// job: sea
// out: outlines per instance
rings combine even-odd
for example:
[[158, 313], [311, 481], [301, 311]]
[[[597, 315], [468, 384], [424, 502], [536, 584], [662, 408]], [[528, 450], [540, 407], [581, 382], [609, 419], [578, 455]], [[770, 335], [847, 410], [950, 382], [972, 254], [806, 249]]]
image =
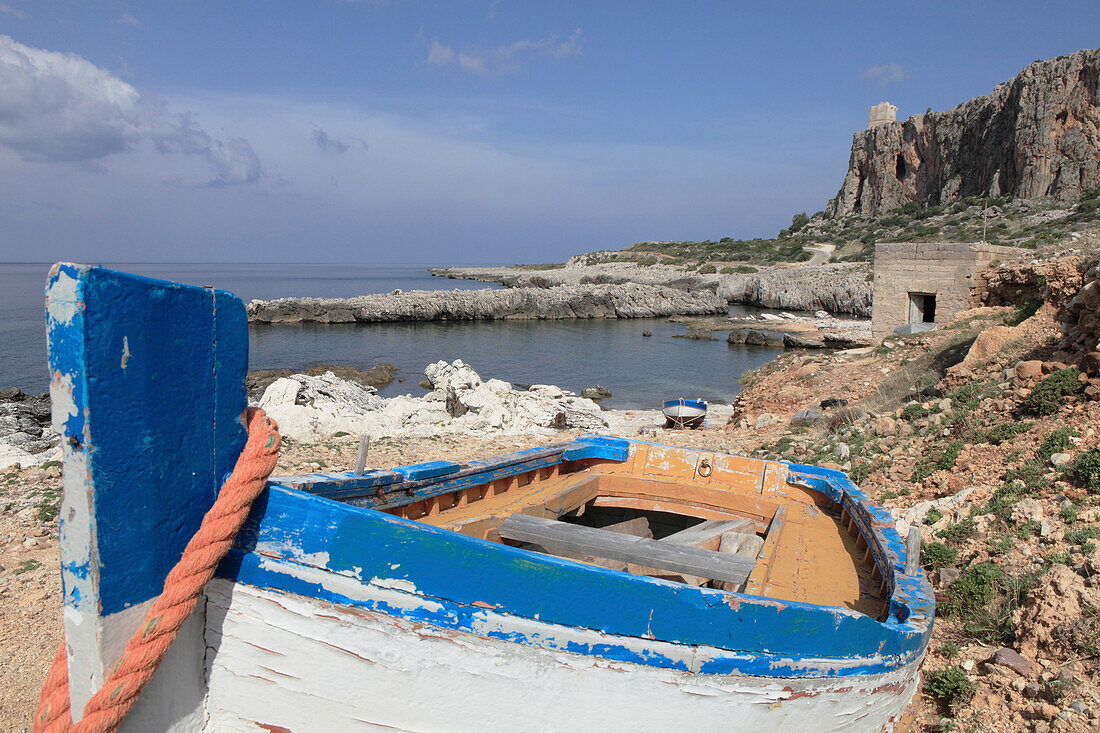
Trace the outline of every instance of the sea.
[[[580, 320], [423, 322], [412, 323], [252, 325], [249, 330], [250, 369], [303, 368], [319, 364], [350, 365], [365, 369], [382, 362], [398, 366], [397, 379], [379, 391], [385, 397], [426, 392], [419, 386], [425, 366], [437, 361], [461, 359], [487, 378], [495, 377], [517, 385], [552, 384], [575, 392], [600, 384], [613, 394], [601, 404], [610, 409], [659, 409], [662, 400], [685, 395], [729, 403], [737, 394], [741, 375], [774, 359], [782, 349], [673, 338], [685, 327], [659, 319], [594, 319]], [[190, 284], [216, 287], [238, 294], [244, 301], [297, 296], [344, 297], [401, 290], [472, 289], [500, 286], [485, 283], [431, 277], [422, 265], [238, 264], [110, 264], [111, 269]], [[0, 264], [0, 388], [18, 387], [32, 394], [48, 390], [46, 359], [43, 291], [49, 264]], [[760, 309], [734, 306], [731, 314], [754, 313]]]

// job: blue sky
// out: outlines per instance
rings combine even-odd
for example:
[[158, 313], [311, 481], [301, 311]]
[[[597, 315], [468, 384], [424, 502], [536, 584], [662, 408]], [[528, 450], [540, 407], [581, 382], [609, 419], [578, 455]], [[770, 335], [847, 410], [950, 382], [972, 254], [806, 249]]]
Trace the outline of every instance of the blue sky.
[[1011, 78], [1028, 62], [1098, 45], [1100, 5], [1097, 1], [1032, 3], [710, 2], [456, 2], [315, 0], [311, 2], [156, 2], [0, 0], [0, 260], [503, 263], [563, 260], [576, 252], [625, 246], [637, 240], [772, 236], [797, 212], [821, 210], [843, 181], [853, 131], [866, 126], [868, 105], [887, 99], [898, 105], [900, 115], [950, 108]]

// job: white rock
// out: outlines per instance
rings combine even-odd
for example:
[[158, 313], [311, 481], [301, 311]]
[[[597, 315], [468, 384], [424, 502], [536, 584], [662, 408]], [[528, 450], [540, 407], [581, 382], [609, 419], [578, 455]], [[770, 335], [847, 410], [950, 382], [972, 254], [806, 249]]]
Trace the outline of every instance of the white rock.
[[1055, 467], [1061, 467], [1071, 462], [1071, 456], [1067, 453], [1055, 453], [1051, 455], [1050, 462]]
[[445, 361], [441, 360], [425, 368], [424, 372], [426, 377], [436, 390], [446, 391], [447, 387], [452, 387], [458, 392], [474, 388], [481, 385], [482, 381], [480, 375], [461, 360], [457, 359], [449, 364]]

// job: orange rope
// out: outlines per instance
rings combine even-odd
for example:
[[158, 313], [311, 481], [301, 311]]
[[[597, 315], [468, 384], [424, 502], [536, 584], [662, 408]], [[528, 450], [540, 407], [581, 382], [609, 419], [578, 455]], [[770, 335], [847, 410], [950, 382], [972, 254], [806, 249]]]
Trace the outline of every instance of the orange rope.
[[249, 438], [231, 474], [224, 483], [214, 504], [205, 515], [199, 528], [186, 547], [179, 561], [166, 577], [163, 590], [150, 607], [142, 624], [127, 644], [125, 652], [95, 695], [87, 702], [81, 721], [73, 725], [71, 721], [65, 644], [61, 645], [43, 687], [33, 729], [35, 733], [102, 733], [114, 731], [136, 701], [143, 687], [153, 675], [172, 643], [181, 625], [191, 614], [220, 561], [229, 550], [238, 531], [247, 517], [252, 503], [262, 490], [275, 465], [280, 441], [276, 423], [261, 410], [250, 407], [244, 415]]

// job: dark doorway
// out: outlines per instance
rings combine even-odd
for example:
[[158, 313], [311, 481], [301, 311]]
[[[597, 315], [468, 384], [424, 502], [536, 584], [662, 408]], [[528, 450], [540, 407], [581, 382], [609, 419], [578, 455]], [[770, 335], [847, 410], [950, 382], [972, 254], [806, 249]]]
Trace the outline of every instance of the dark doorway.
[[899, 181], [905, 177], [907, 170], [906, 164], [903, 155], [899, 153], [896, 159], [896, 177]]
[[909, 324], [931, 324], [935, 323], [936, 308], [936, 295], [925, 293], [909, 293], [910, 304], [909, 313]]

